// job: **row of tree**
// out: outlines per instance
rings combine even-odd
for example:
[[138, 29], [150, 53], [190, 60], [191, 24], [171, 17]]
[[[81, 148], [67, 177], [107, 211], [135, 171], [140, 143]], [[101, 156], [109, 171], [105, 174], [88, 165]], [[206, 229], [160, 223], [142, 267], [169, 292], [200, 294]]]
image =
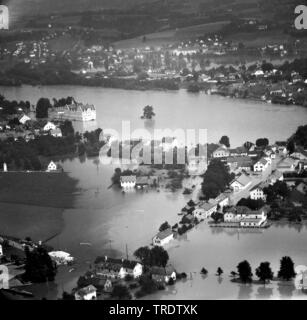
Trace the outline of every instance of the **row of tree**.
[[[277, 277], [282, 280], [288, 281], [292, 279], [297, 275], [294, 269], [294, 263], [289, 256], [284, 256], [280, 261], [280, 268]], [[251, 283], [253, 280], [253, 275], [252, 268], [250, 264], [246, 259], [237, 265], [237, 272], [233, 271], [231, 272], [231, 276], [239, 278], [241, 282], [246, 283]], [[271, 268], [270, 263], [266, 261], [267, 262], [261, 262], [259, 266], [255, 269], [255, 273], [259, 280], [263, 282], [264, 284], [274, 278], [274, 274]], [[216, 273], [220, 277], [223, 273], [222, 267], [219, 267]], [[201, 273], [206, 276], [209, 272], [204, 268], [202, 268]]]

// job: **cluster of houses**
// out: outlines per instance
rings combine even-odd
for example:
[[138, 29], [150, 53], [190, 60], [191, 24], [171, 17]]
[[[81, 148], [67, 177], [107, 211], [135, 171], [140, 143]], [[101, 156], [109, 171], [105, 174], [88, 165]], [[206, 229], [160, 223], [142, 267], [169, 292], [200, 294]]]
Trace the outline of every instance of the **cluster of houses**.
[[152, 176], [142, 176], [131, 175], [127, 176], [121, 176], [120, 179], [120, 186], [125, 190], [130, 190], [135, 188], [138, 189], [142, 189], [147, 188], [153, 186], [157, 186], [158, 184], [158, 177]]
[[9, 120], [9, 116], [7, 120], [0, 121], [0, 139], [5, 139], [9, 137], [13, 137], [16, 141], [20, 137], [25, 139], [26, 142], [35, 139], [36, 136], [46, 135], [50, 135], [54, 137], [62, 137], [62, 132], [59, 125], [54, 123], [50, 121], [36, 121], [32, 120], [29, 116], [23, 113], [14, 119], [13, 123]]
[[[87, 272], [83, 278], [88, 285], [78, 289], [74, 294], [76, 300], [93, 300], [97, 299], [97, 292], [98, 290], [104, 293], [108, 294], [112, 293], [114, 286], [127, 278], [127, 276], [135, 280], [139, 279], [145, 273], [144, 267], [140, 262], [123, 259], [117, 259], [106, 257], [98, 257], [95, 262], [94, 268]], [[176, 279], [176, 271], [172, 266], [158, 267], [152, 266], [154, 267], [149, 268], [149, 273], [153, 281], [154, 281], [158, 284], [167, 284], [171, 278], [174, 282]]]
[[268, 209], [264, 207], [259, 210], [252, 210], [247, 207], [243, 206], [237, 206], [235, 207], [227, 208], [226, 212], [224, 214], [223, 219], [225, 223], [229, 223], [229, 226], [234, 227], [249, 227], [247, 228], [253, 227], [257, 228], [262, 227], [266, 225]]

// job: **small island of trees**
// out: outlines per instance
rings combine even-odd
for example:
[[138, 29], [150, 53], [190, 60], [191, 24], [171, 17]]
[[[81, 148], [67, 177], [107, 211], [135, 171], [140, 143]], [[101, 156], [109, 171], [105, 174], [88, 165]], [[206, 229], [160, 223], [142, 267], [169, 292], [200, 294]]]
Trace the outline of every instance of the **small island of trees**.
[[155, 114], [153, 110], [153, 107], [148, 105], [143, 108], [143, 116], [142, 114], [141, 119], [150, 120], [155, 116]]

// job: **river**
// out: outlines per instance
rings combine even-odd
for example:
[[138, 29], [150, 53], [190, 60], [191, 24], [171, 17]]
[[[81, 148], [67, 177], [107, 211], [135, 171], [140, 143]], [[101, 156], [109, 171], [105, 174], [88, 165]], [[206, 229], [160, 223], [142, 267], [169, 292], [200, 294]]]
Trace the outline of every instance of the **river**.
[[[208, 142], [217, 142], [222, 135], [228, 134], [232, 146], [238, 146], [248, 140], [253, 141], [260, 137], [267, 137], [272, 142], [288, 138], [298, 126], [306, 123], [307, 109], [302, 107], [273, 105], [242, 100], [236, 100], [201, 94], [190, 94], [183, 90], [178, 92], [138, 91], [65, 86], [36, 87], [23, 86], [18, 88], [0, 87], [0, 92], [8, 99], [27, 100], [34, 104], [40, 97], [57, 98], [72, 96], [77, 100], [94, 104], [97, 109], [97, 121], [89, 123], [83, 128], [80, 123], [75, 123], [77, 130], [89, 130], [97, 127], [121, 130], [121, 120], [130, 121], [132, 130], [144, 127], [144, 123], [140, 118], [144, 105], [153, 105], [156, 115], [153, 128], [166, 129], [208, 129]], [[88, 267], [98, 255], [114, 255], [121, 257], [126, 256], [126, 245], [130, 259], [139, 246], [149, 244], [161, 223], [167, 220], [171, 225], [179, 220], [177, 214], [190, 197], [178, 192], [135, 191], [123, 194], [118, 189], [108, 188], [115, 167], [103, 165], [93, 159], [76, 159], [63, 161], [64, 170], [79, 181], [74, 207], [63, 211], [64, 227], [59, 236], [51, 240], [50, 244], [56, 248], [70, 252], [77, 260], [76, 269], [70, 273], [66, 267], [60, 268], [55, 284], [36, 288], [39, 295], [51, 298], [61, 295], [63, 290], [70, 291], [74, 286], [78, 278]], [[241, 260], [247, 259], [254, 269], [263, 261], [270, 261], [275, 272], [278, 270], [279, 260], [284, 255], [291, 255], [296, 265], [307, 264], [307, 234], [305, 226], [274, 225], [262, 232], [213, 229], [204, 222], [180, 239], [175, 241], [167, 248], [170, 256], [170, 262], [180, 271], [185, 271], [188, 275], [188, 281], [178, 282], [175, 286], [147, 298], [168, 299], [186, 299], [287, 298], [302, 298], [301, 293], [291, 284], [281, 284], [276, 282], [266, 287], [254, 285], [251, 287], [230, 283], [229, 274]], [[225, 272], [220, 279], [213, 274], [220, 265]], [[210, 271], [206, 279], [202, 278], [199, 271], [203, 266]]]

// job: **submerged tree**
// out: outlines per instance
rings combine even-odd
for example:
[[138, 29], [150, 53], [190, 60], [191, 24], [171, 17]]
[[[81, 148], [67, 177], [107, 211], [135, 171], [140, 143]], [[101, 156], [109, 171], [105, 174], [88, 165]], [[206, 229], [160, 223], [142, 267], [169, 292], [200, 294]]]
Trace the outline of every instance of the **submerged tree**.
[[140, 118], [144, 119], [148, 119], [151, 120], [155, 115], [154, 110], [153, 112], [153, 107], [148, 105], [144, 107], [143, 112], [143, 116]]
[[216, 272], [218, 276], [221, 276], [223, 274], [223, 270], [219, 267], [218, 266], [217, 272]]
[[269, 262], [262, 262], [256, 270], [256, 274], [259, 279], [265, 283], [263, 284], [265, 284], [267, 280], [272, 280], [273, 278], [273, 273]]
[[278, 277], [284, 280], [288, 280], [287, 281], [295, 277], [296, 275], [294, 268], [294, 263], [290, 257], [286, 256], [283, 256], [280, 262], [280, 269], [278, 273]]
[[251, 282], [252, 280], [252, 276], [253, 276], [251, 267], [248, 261], [244, 260], [245, 261], [240, 262], [237, 267], [238, 272], [240, 280], [244, 283]]

